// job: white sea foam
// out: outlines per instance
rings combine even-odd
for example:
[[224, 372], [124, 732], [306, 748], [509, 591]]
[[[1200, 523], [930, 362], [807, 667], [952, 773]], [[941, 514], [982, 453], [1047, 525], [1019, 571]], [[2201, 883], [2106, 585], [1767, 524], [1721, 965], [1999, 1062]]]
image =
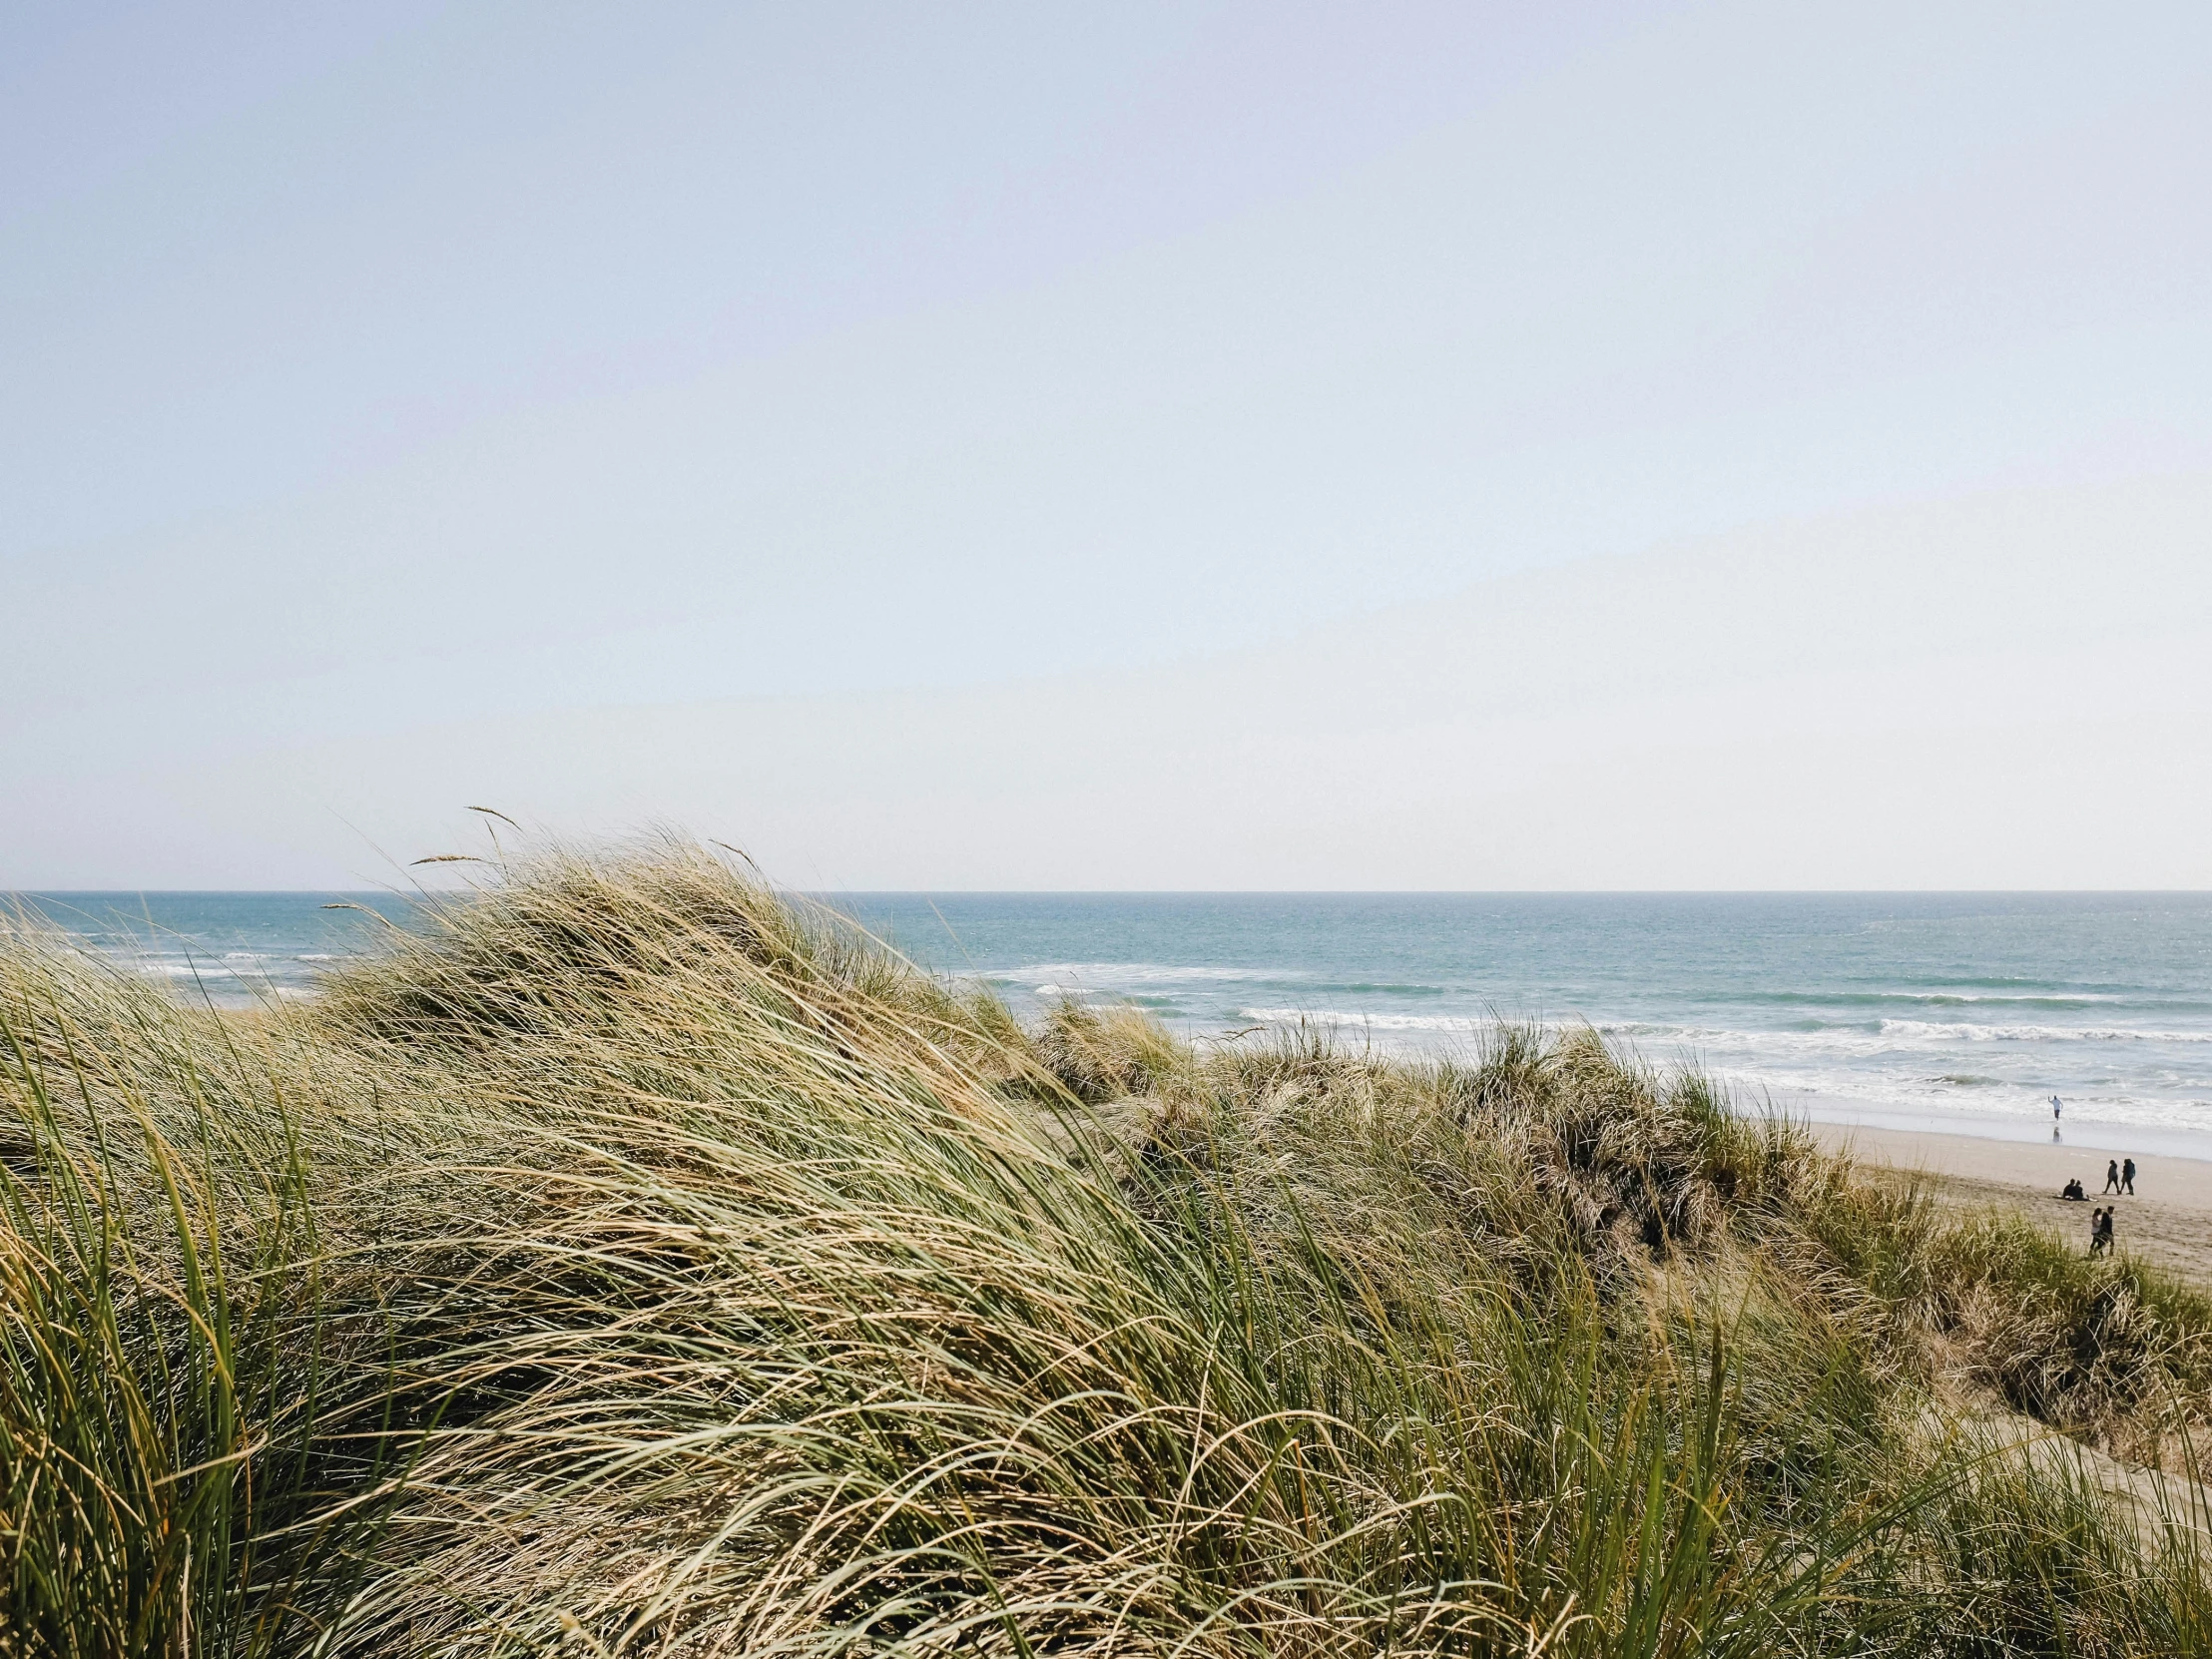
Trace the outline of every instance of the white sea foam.
[[1933, 1052], [1957, 1043], [2119, 1042], [2212, 1044], [2212, 1033], [2119, 1027], [2014, 1026], [1884, 1019], [1874, 1031], [1842, 1025], [1810, 1030], [1776, 1029], [1753, 1030], [1637, 1022], [1608, 1022], [1597, 1027], [1603, 1035], [1699, 1045], [1756, 1047], [1761, 1049], [1881, 1055], [1923, 1048]]
[[1035, 964], [989, 971], [980, 976], [996, 984], [1032, 984], [1041, 994], [1057, 994], [1065, 983], [1091, 988], [1170, 984], [1178, 981], [1221, 982], [1293, 980], [1308, 976], [1300, 972], [1225, 966], [1185, 966], [1153, 963], [1100, 961], [1096, 962]]
[[[1599, 1023], [1594, 1026], [1601, 1036], [1626, 1041], [1630, 1046], [1671, 1050], [1761, 1050], [1779, 1048], [1817, 1053], [1870, 1054], [1894, 1050], [1898, 1046], [1869, 1032], [1841, 1029], [1818, 1031], [1747, 1031], [1738, 1029], [1632, 1021]], [[1495, 1029], [1501, 1022], [1487, 1015], [1403, 1014], [1384, 1011], [1286, 1007], [1242, 1007], [1235, 1010], [1239, 1017], [1288, 1024], [1305, 1021], [1324, 1026], [1411, 1032], [1480, 1032]]]
[[2086, 1010], [2142, 1000], [2105, 993], [2048, 992], [2028, 994], [1945, 993], [1934, 994], [1910, 994], [1890, 993], [1864, 998], [1845, 996], [1832, 999], [1816, 997], [1809, 1000], [1816, 1006], [1826, 1003], [1845, 1008], [1857, 1002], [1900, 1004], [1936, 1009], [1950, 1007], [1968, 1008], [2001, 1014], [2006, 1010]]
[[[1716, 1069], [1716, 1078], [1737, 1100], [1755, 1104], [1763, 1097], [1775, 1098], [1786, 1111], [1799, 1095], [1854, 1102], [1877, 1108], [1906, 1106], [1925, 1112], [1934, 1120], [1953, 1119], [1969, 1126], [1973, 1120], [1994, 1118], [2047, 1125], [2049, 1089], [2016, 1084], [2008, 1090], [1980, 1088], [1967, 1092], [1929, 1079], [1907, 1078], [1847, 1070], [1797, 1070], [1734, 1066]], [[2212, 1099], [2181, 1095], [2154, 1097], [2074, 1089], [2066, 1092], [2066, 1126], [2091, 1123], [2180, 1131], [2202, 1136], [2212, 1118]]]
[[2070, 1041], [2212, 1043], [2212, 1031], [2193, 1032], [2119, 1027], [2065, 1027], [2045, 1025], [2003, 1025], [1884, 1019], [1880, 1025], [1885, 1034], [1973, 1042], [2061, 1042]]
[[1900, 1044], [1871, 1032], [1840, 1027], [1814, 1030], [1747, 1030], [1719, 1027], [1676, 1025], [1646, 1022], [1608, 1022], [1595, 1025], [1601, 1036], [1624, 1039], [1637, 1047], [1697, 1050], [1774, 1050], [1819, 1055], [1874, 1055], [1896, 1052]]
[[1393, 1031], [1473, 1032], [1490, 1029], [1496, 1022], [1489, 1019], [1469, 1016], [1392, 1014], [1380, 1012], [1335, 1010], [1305, 1010], [1293, 1008], [1239, 1008], [1240, 1017], [1284, 1024], [1296, 1023], [1303, 1020], [1319, 1025]]
[[1064, 977], [1123, 980], [1142, 982], [1183, 979], [1202, 981], [1236, 981], [1302, 977], [1297, 973], [1237, 966], [1201, 966], [1122, 962], [1091, 962], [1053, 965], [1021, 969], [1023, 973], [1048, 973]]
[[[1822, 1055], [1870, 1057], [1921, 1048], [1933, 1051], [1954, 1043], [2119, 1042], [2212, 1044], [2212, 1033], [2117, 1027], [2014, 1026], [1885, 1019], [1873, 1030], [1842, 1025], [1811, 1030], [1735, 1028], [1647, 1021], [1605, 1021], [1595, 1025], [1601, 1035], [1644, 1048], [1745, 1053]], [[1414, 1014], [1331, 1008], [1243, 1007], [1236, 1011], [1242, 1017], [1283, 1024], [1306, 1020], [1320, 1025], [1370, 1028], [1381, 1031], [1481, 1031], [1494, 1027], [1494, 1019], [1472, 1015]]]

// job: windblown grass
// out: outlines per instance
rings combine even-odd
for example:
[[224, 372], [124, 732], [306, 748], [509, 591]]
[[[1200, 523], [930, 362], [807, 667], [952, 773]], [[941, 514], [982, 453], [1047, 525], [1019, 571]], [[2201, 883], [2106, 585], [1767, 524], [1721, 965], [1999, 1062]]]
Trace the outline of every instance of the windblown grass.
[[[1656, 1078], [1583, 1031], [1508, 1030], [1465, 1064], [1388, 1064], [1315, 1034], [1195, 1052], [1133, 1012], [1061, 1006], [1034, 1031], [698, 851], [667, 846], [522, 864], [298, 1008], [229, 1019], [171, 1004], [21, 933], [0, 952], [0, 1409], [7, 1560], [0, 1647], [25, 1654], [1011, 1653], [1228, 1654], [2153, 1653], [2206, 1650], [2206, 1528], [2187, 1450], [2206, 1413], [2212, 1307], [2126, 1261], [2089, 1263], [1997, 1221], [1956, 1225], [1823, 1157], [1789, 1128], [1735, 1118], [1696, 1077]], [[2005, 1409], [2079, 1437], [2024, 1445]], [[2137, 1490], [2103, 1451], [2174, 1471]]]

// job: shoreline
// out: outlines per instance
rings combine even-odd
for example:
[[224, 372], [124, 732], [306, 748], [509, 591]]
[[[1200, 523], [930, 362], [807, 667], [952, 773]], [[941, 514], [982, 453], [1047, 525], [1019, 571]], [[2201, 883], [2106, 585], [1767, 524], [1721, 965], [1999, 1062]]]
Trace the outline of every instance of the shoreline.
[[2100, 1171], [2103, 1158], [2135, 1156], [2140, 1164], [2146, 1155], [2205, 1164], [2212, 1171], [2212, 1133], [2164, 1126], [2138, 1126], [2085, 1116], [2060, 1120], [2055, 1137], [2048, 1117], [1955, 1112], [1808, 1092], [1775, 1093], [1754, 1104], [1739, 1102], [1738, 1109], [1751, 1116], [1777, 1116], [1808, 1122], [1819, 1130], [1863, 1130], [1878, 1136], [1900, 1135], [2098, 1154]]
[[[2128, 1155], [2127, 1150], [2077, 1144], [2057, 1144], [1876, 1125], [1812, 1121], [1812, 1134], [1830, 1151], [1849, 1153], [1864, 1166], [1926, 1181], [1938, 1202], [1961, 1208], [2006, 1208], [2086, 1247], [2090, 1211], [2105, 1203], [2115, 1206], [2115, 1235], [2120, 1251], [2212, 1287], [2212, 1160], [2137, 1149], [2135, 1195], [2104, 1196], [2107, 1160]], [[2085, 1204], [2056, 1196], [2068, 1177], [2080, 1179], [2089, 1197]]]

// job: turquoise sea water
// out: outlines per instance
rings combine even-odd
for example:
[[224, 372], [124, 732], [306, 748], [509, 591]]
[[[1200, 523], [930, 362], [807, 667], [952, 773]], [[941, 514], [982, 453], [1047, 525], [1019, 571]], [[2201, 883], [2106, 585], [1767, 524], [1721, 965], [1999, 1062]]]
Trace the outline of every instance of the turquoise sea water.
[[374, 947], [378, 936], [415, 913], [409, 901], [383, 892], [35, 892], [15, 895], [16, 903], [71, 933], [127, 970], [174, 984], [181, 992], [226, 1006], [243, 1006], [260, 999], [311, 996], [321, 974], [346, 957]]
[[[1494, 1018], [1584, 1019], [1657, 1064], [1694, 1062], [1720, 1074], [1737, 1094], [1819, 1116], [2048, 1139], [2050, 1094], [2063, 1097], [2068, 1140], [2212, 1152], [2212, 893], [2174, 894], [1153, 895], [863, 894], [832, 900], [924, 964], [985, 979], [1025, 1013], [1060, 995], [1135, 1002], [1195, 1038], [1317, 1020], [1350, 1041], [1389, 1050], [1469, 1051]], [[326, 902], [364, 903], [403, 921], [407, 905], [385, 894], [44, 894], [38, 908], [125, 964], [227, 1002], [308, 994], [329, 964], [372, 941], [384, 922]]]

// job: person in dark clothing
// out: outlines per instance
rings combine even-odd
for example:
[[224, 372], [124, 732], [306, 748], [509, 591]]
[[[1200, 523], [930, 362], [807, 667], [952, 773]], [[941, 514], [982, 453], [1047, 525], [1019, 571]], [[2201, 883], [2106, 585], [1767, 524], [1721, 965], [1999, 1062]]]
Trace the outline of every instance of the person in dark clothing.
[[2086, 1202], [2086, 1194], [2079, 1179], [2068, 1180], [2058, 1196], [2064, 1201]]
[[2130, 1156], [2121, 1167], [2121, 1189], [2127, 1196], [2134, 1196], [2133, 1183], [2136, 1171], [2136, 1164]]
[[2106, 1181], [2103, 1191], [2106, 1195], [2117, 1192], [2121, 1189], [2121, 1173], [2117, 1159], [2108, 1162]]
[[2103, 1207], [2092, 1212], [2092, 1228], [2090, 1251], [2092, 1256], [2108, 1252], [2112, 1249], [2114, 1241], [2113, 1232], [2113, 1207]]

